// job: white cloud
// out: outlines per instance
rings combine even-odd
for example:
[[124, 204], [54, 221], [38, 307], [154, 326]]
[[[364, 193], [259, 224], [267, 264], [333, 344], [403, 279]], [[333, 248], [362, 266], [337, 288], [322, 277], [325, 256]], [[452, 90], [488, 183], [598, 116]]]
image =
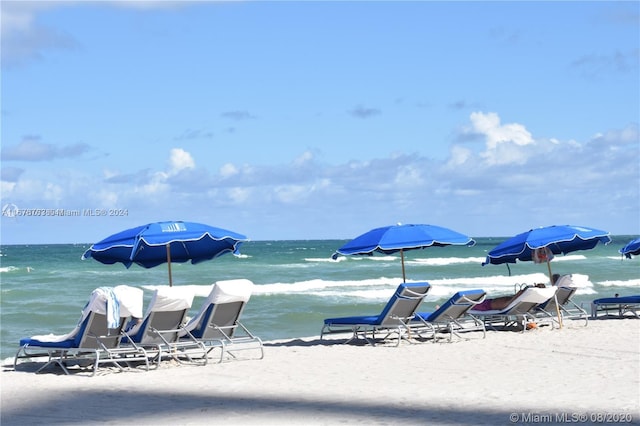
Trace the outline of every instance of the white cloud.
[[[485, 139], [485, 150], [478, 154], [486, 165], [508, 164], [523, 164], [533, 152], [531, 148], [537, 143], [524, 125], [516, 123], [502, 124], [499, 115], [493, 112], [486, 113], [480, 112], [472, 112], [470, 116], [471, 127], [463, 132], [467, 135], [479, 135]], [[454, 147], [451, 151], [450, 165], [459, 165], [471, 160], [470, 151], [460, 147]]]
[[3, 197], [11, 198], [11, 194], [12, 194], [16, 186], [16, 182], [10, 182], [2, 180], [1, 182], [0, 180], [0, 193], [3, 194]]
[[331, 179], [325, 178], [323, 178], [314, 183], [312, 187], [312, 190], [316, 190], [329, 188], [333, 185]]
[[[70, 49], [77, 49], [80, 45], [73, 37], [68, 34], [38, 23], [36, 16], [48, 10], [79, 5], [86, 5], [94, 2], [84, 1], [58, 1], [54, 0], [40, 1], [16, 1], [0, 1], [0, 11], [2, 47], [1, 54], [3, 67], [12, 67], [19, 66], [44, 57], [44, 52], [51, 50]], [[100, 3], [117, 7], [144, 10], [173, 9], [187, 6], [199, 2], [185, 1], [111, 0], [113, 1], [101, 1]]]
[[17, 200], [13, 202], [24, 204], [25, 201], [28, 205], [19, 205], [23, 208], [49, 208], [59, 207], [70, 194], [64, 191], [62, 183], [58, 182], [54, 183], [39, 179], [28, 179], [20, 179], [11, 189], [11, 192], [3, 193], [3, 198], [7, 200]]
[[[215, 223], [234, 223], [245, 218], [237, 229], [256, 239], [281, 237], [274, 232], [285, 224], [298, 224], [301, 239], [310, 236], [304, 231], [326, 232], [325, 237], [343, 237], [353, 234], [353, 222], [365, 229], [386, 223], [426, 222], [450, 226], [476, 236], [519, 231], [521, 227], [570, 222], [596, 226], [616, 215], [623, 217], [636, 214], [639, 201], [637, 179], [640, 174], [638, 129], [632, 127], [605, 131], [587, 141], [537, 140], [535, 144], [498, 143], [492, 151], [482, 147], [452, 146], [449, 160], [437, 162], [419, 154], [401, 155], [340, 164], [315, 164], [310, 153], [304, 152], [292, 161], [266, 166], [236, 166], [228, 163], [215, 172], [199, 166], [191, 154], [181, 148], [170, 151], [167, 170], [125, 170], [126, 176], [114, 171], [87, 172], [82, 176], [41, 169], [37, 171], [26, 169], [11, 187], [3, 182], [3, 205], [10, 202], [22, 207], [100, 207], [104, 205], [128, 209], [134, 224], [169, 217], [208, 221], [215, 210]], [[488, 151], [498, 158], [518, 159], [518, 162], [485, 161]], [[291, 168], [296, 159], [303, 159], [304, 169]], [[88, 200], [103, 205], [87, 206], [87, 194], [93, 194]], [[134, 175], [135, 179], [119, 178]], [[601, 207], [616, 205], [615, 209]]]
[[35, 16], [43, 11], [69, 4], [65, 2], [49, 1], [1, 1], [0, 6], [2, 49], [1, 54], [3, 67], [15, 67], [32, 61], [42, 59], [44, 50], [75, 49], [80, 46], [75, 39], [66, 33], [38, 24]]
[[483, 134], [486, 138], [487, 150], [495, 149], [499, 144], [506, 143], [513, 143], [520, 146], [530, 145], [534, 143], [531, 133], [527, 131], [523, 125], [516, 123], [501, 125], [499, 116], [495, 113], [472, 112], [470, 118], [473, 128], [478, 133]]
[[3, 37], [16, 32], [26, 32], [31, 30], [33, 26], [34, 16], [39, 11], [52, 7], [54, 2], [41, 2], [19, 1], [3, 1], [0, 6], [2, 12], [0, 16], [1, 20], [1, 33]]
[[394, 182], [396, 186], [403, 187], [409, 187], [422, 184], [424, 181], [422, 173], [420, 168], [415, 165], [407, 165], [399, 168], [396, 174]]
[[302, 166], [309, 162], [313, 161], [314, 156], [313, 155], [310, 151], [305, 151], [305, 152], [294, 160], [293, 164], [298, 167]]
[[115, 208], [119, 208], [119, 196], [117, 192], [104, 189], [97, 192], [94, 197], [96, 205], [101, 208], [108, 207]]
[[220, 172], [221, 177], [226, 178], [228, 178], [237, 175], [239, 172], [236, 166], [230, 163], [225, 163], [221, 168], [219, 174]]
[[592, 141], [597, 142], [602, 142], [608, 144], [616, 144], [621, 142], [624, 144], [630, 144], [637, 143], [638, 139], [640, 139], [638, 124], [632, 124], [620, 130], [610, 130], [604, 133], [597, 134], [592, 137]]
[[[41, 1], [19, 1], [6, 1], [0, 2], [1, 17], [1, 33], [3, 37], [20, 33], [28, 33], [35, 30], [36, 26], [34, 23], [36, 15], [50, 9], [72, 6], [76, 4], [85, 4], [88, 2], [79, 0], [75, 1], [57, 1], [53, 0]], [[175, 1], [115, 0], [113, 1], [100, 1], [104, 4], [109, 4], [125, 8], [144, 9], [148, 10], [155, 9], [163, 9], [180, 7], [193, 2], [185, 1]]]
[[227, 192], [228, 197], [236, 204], [243, 203], [249, 199], [253, 192], [249, 188], [235, 187], [234, 188], [230, 188]]
[[183, 170], [195, 168], [195, 162], [193, 158], [190, 153], [180, 148], [173, 148], [170, 152], [169, 164], [170, 166], [169, 174], [175, 174]]
[[470, 159], [472, 155], [472, 150], [462, 147], [458, 145], [455, 145], [451, 147], [450, 157], [447, 163], [448, 166], [453, 168], [454, 167], [462, 165]]
[[495, 148], [484, 150], [486, 151], [480, 153], [480, 157], [484, 159], [485, 163], [488, 165], [513, 164], [525, 164], [529, 154], [528, 150], [523, 150], [520, 146], [513, 144], [499, 144]]
[[150, 182], [135, 187], [134, 192], [135, 196], [141, 197], [156, 196], [163, 194], [168, 193], [170, 189], [170, 186], [164, 182], [164, 177], [160, 174], [158, 174], [157, 177]]
[[283, 203], [288, 204], [296, 203], [308, 197], [310, 189], [307, 185], [297, 184], [293, 184], [289, 185], [281, 185], [273, 188], [273, 194], [277, 200]]
[[23, 138], [17, 145], [3, 147], [1, 154], [3, 161], [50, 161], [62, 158], [71, 158], [78, 157], [89, 151], [90, 147], [87, 144], [81, 143], [60, 146], [41, 142], [39, 137], [33, 136]]

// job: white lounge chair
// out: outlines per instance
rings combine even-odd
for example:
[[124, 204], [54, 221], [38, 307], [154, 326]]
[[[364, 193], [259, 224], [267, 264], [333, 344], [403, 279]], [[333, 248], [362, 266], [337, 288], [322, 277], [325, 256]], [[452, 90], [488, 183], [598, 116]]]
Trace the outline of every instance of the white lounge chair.
[[470, 314], [484, 322], [486, 327], [496, 330], [497, 327], [506, 328], [512, 325], [520, 327], [525, 331], [528, 323], [534, 323], [549, 322], [553, 327], [554, 323], [551, 319], [538, 318], [533, 314], [536, 307], [554, 297], [556, 290], [555, 286], [541, 288], [537, 287], [531, 287], [527, 288], [518, 296], [511, 301], [504, 309], [496, 310], [478, 310], [473, 308], [469, 310]]
[[186, 315], [192, 304], [193, 298], [193, 293], [179, 287], [164, 287], [157, 288], [154, 292], [144, 317], [138, 320], [124, 331], [123, 344], [132, 344], [145, 348], [149, 354], [154, 356], [153, 360], [158, 367], [163, 358], [168, 357], [180, 362], [184, 359], [190, 362], [203, 364], [207, 363], [206, 350], [203, 343], [198, 341], [187, 332], [184, 339], [179, 339], [179, 334], [183, 331]]
[[566, 320], [584, 320], [584, 326], [588, 325], [588, 315], [587, 311], [575, 303], [572, 299], [577, 290], [577, 287], [572, 286], [573, 282], [570, 274], [566, 275], [562, 275], [556, 282], [557, 289], [555, 297], [540, 305], [535, 308], [534, 313], [538, 318], [548, 318], [558, 323], [558, 312], [560, 313], [562, 321]]
[[133, 363], [143, 362], [148, 370], [148, 358], [144, 349], [136, 345], [121, 346], [121, 332], [123, 325], [129, 317], [142, 314], [142, 290], [127, 286], [101, 287], [94, 290], [83, 310], [79, 322], [71, 332], [65, 335], [43, 335], [22, 339], [14, 360], [14, 370], [21, 360], [47, 356], [48, 360], [36, 373], [43, 372], [49, 365], [59, 365], [66, 374], [70, 374], [68, 366], [74, 364], [82, 367], [87, 363], [92, 366], [92, 375], [96, 375], [99, 365], [108, 364], [118, 367], [121, 371], [124, 365], [129, 366]]
[[252, 334], [240, 321], [244, 309], [250, 298], [254, 284], [250, 280], [244, 279], [217, 281], [199, 311], [184, 327], [180, 334], [181, 340], [194, 338], [206, 345], [208, 353], [219, 347], [220, 355], [219, 362], [223, 361], [225, 353], [235, 359], [237, 351], [252, 350], [259, 350], [259, 360], [264, 357], [263, 343], [260, 338]]

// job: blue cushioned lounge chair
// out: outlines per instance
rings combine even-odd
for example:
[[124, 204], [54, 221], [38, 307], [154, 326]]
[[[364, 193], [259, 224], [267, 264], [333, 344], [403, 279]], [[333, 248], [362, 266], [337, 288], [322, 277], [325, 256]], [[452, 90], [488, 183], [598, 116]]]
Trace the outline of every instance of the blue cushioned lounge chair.
[[239, 320], [252, 293], [253, 283], [246, 279], [237, 279], [216, 282], [198, 313], [185, 325], [179, 335], [182, 340], [194, 338], [205, 344], [209, 353], [217, 348], [221, 350], [219, 361], [223, 361], [225, 354], [235, 359], [237, 351], [254, 350], [259, 351], [259, 360], [265, 356], [261, 339], [253, 335]]
[[448, 301], [443, 304], [434, 312], [418, 312], [411, 323], [412, 331], [414, 330], [422, 336], [426, 333], [433, 335], [434, 341], [437, 341], [437, 333], [445, 331], [449, 333], [449, 341], [451, 341], [454, 335], [461, 337], [459, 333], [467, 331], [483, 331], [483, 338], [487, 335], [484, 323], [468, 313], [470, 309], [485, 300], [486, 292], [480, 289], [466, 290], [455, 293]]
[[628, 296], [620, 296], [609, 298], [603, 298], [597, 299], [592, 302], [592, 307], [591, 311], [592, 319], [598, 319], [602, 313], [606, 317], [624, 318], [626, 316], [640, 318], [640, 295], [632, 295]]
[[162, 359], [168, 357], [179, 362], [183, 360], [204, 365], [207, 361], [206, 350], [203, 343], [198, 341], [187, 332], [184, 339], [180, 339], [180, 335], [184, 330], [183, 326], [185, 322], [186, 315], [192, 304], [193, 298], [193, 293], [179, 287], [172, 287], [162, 286], [155, 290], [144, 317], [124, 330], [123, 345], [130, 344], [140, 346], [146, 349], [149, 354], [153, 356], [153, 360], [158, 367]]
[[320, 337], [321, 341], [325, 334], [351, 332], [353, 336], [344, 343], [348, 343], [361, 338], [368, 343], [374, 345], [377, 339], [376, 333], [383, 334], [382, 341], [391, 336], [397, 336], [396, 346], [400, 344], [401, 340], [410, 334], [409, 322], [414, 318], [416, 310], [427, 294], [430, 288], [429, 284], [425, 282], [407, 283], [400, 284], [380, 314], [372, 316], [356, 316], [325, 319]]
[[20, 347], [14, 359], [14, 370], [18, 365], [20, 360], [48, 357], [47, 362], [35, 372], [42, 372], [51, 365], [58, 365], [66, 374], [70, 374], [68, 367], [73, 364], [82, 367], [86, 365], [92, 365], [92, 375], [96, 375], [99, 365], [108, 364], [122, 370], [124, 365], [143, 362], [148, 370], [148, 358], [144, 349], [135, 345], [121, 346], [121, 330], [128, 317], [141, 314], [142, 308], [142, 290], [127, 286], [101, 287], [93, 291], [89, 301], [83, 310], [77, 326], [67, 335], [42, 335], [20, 340]]

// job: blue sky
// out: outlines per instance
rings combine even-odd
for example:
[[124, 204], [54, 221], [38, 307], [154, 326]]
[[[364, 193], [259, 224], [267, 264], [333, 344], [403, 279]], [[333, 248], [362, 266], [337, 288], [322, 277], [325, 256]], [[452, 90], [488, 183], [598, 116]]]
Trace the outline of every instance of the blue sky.
[[[449, 227], [472, 236], [508, 236], [540, 225], [563, 224], [590, 226], [617, 234], [640, 234], [640, 77], [640, 7], [638, 2], [139, 2], [130, 1], [58, 2], [2, 1], [2, 149], [2, 210], [57, 209], [83, 212], [78, 216], [2, 216], [2, 244], [94, 242], [123, 229], [158, 220], [190, 220], [241, 232], [253, 240], [334, 238], [352, 238], [374, 227], [397, 223], [426, 223]], [[106, 211], [108, 216], [90, 216], [87, 211]]]

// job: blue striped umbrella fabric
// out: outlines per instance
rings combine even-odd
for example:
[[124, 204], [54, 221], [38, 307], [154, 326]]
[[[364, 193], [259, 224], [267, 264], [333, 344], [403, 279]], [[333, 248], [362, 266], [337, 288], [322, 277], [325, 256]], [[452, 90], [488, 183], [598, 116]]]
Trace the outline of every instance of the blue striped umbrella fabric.
[[600, 242], [604, 244], [610, 243], [611, 239], [608, 232], [582, 226], [562, 225], [554, 225], [545, 227], [536, 228], [517, 235], [501, 243], [489, 252], [483, 265], [490, 264], [517, 263], [515, 261], [532, 261], [534, 249], [547, 248], [554, 254], [565, 254], [575, 251], [592, 249]]
[[386, 254], [401, 252], [403, 281], [406, 281], [404, 262], [404, 251], [432, 247], [441, 247], [451, 245], [463, 245], [472, 246], [476, 243], [472, 238], [447, 228], [425, 224], [397, 224], [373, 229], [355, 238], [338, 249], [333, 256], [334, 260], [339, 255], [371, 255], [376, 252]]
[[640, 255], [640, 238], [637, 238], [631, 241], [621, 249], [618, 251], [625, 256], [625, 257], [630, 259], [632, 255], [636, 256]]
[[134, 263], [145, 268], [151, 268], [165, 263], [169, 264], [169, 281], [172, 285], [171, 268], [171, 262], [185, 262], [189, 261], [193, 264], [213, 259], [227, 253], [238, 254], [240, 245], [248, 240], [246, 236], [228, 230], [194, 222], [174, 221], [152, 223], [125, 230], [110, 236], [93, 245], [83, 254], [82, 259], [92, 258], [102, 263], [109, 264], [121, 263], [128, 268]]

